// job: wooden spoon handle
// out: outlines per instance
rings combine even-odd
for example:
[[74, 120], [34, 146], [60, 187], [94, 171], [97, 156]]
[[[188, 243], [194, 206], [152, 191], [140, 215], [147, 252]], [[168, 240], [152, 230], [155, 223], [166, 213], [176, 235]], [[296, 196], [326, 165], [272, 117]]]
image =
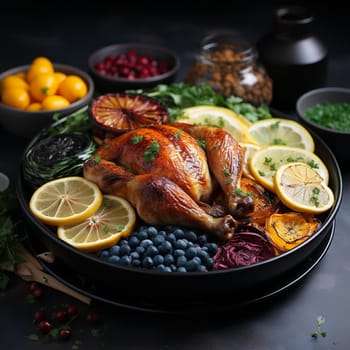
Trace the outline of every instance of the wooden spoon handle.
[[79, 293], [65, 285], [52, 276], [44, 272], [37, 269], [32, 265], [27, 263], [24, 263], [17, 266], [17, 274], [23, 279], [27, 281], [34, 281], [42, 284], [73, 297], [82, 302], [86, 304], [90, 304], [92, 299], [80, 293]]

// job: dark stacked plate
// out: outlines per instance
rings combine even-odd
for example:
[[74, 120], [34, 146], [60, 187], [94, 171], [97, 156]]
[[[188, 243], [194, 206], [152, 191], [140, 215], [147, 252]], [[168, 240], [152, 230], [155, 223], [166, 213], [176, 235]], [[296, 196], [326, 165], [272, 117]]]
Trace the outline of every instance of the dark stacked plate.
[[311, 271], [310, 259], [317, 261], [325, 253], [333, 235], [335, 219], [342, 200], [342, 181], [340, 169], [334, 156], [328, 147], [317, 135], [313, 135], [315, 140], [317, 154], [327, 165], [329, 172], [329, 185], [335, 194], [335, 202], [331, 210], [320, 217], [322, 224], [318, 231], [306, 241], [297, 247], [285, 253], [268, 260], [249, 266], [223, 270], [193, 273], [170, 273], [115, 265], [102, 260], [95, 255], [86, 253], [75, 249], [58, 238], [54, 230], [40, 222], [32, 215], [28, 203], [33, 190], [25, 184], [22, 172], [18, 174], [17, 192], [23, 214], [30, 228], [28, 232], [30, 242], [41, 249], [50, 251], [56, 256], [56, 263], [60, 268], [56, 271], [51, 271], [61, 276], [64, 282], [66, 271], [70, 271], [66, 281], [74, 284], [76, 288], [84, 288], [92, 294], [96, 293], [102, 295], [105, 300], [128, 305], [138, 305], [140, 300], [142, 305], [155, 305], [162, 304], [165, 298], [175, 305], [203, 305], [213, 301], [234, 300], [244, 303], [260, 299], [284, 288]]

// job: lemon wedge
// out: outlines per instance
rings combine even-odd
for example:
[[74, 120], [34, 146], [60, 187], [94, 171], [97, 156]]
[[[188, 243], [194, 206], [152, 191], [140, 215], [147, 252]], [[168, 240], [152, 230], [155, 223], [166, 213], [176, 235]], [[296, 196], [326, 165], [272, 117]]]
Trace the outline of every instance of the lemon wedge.
[[297, 147], [282, 146], [276, 145], [278, 146], [266, 146], [254, 152], [249, 161], [249, 170], [257, 181], [266, 188], [271, 191], [275, 192], [275, 187], [273, 178], [277, 170], [283, 165], [288, 163], [299, 162], [307, 164], [315, 170], [322, 178], [325, 184], [328, 184], [329, 177], [329, 173], [327, 168], [323, 161], [314, 153]]
[[134, 209], [128, 201], [120, 197], [111, 195], [104, 195], [102, 204], [96, 212], [91, 216], [78, 224], [65, 226], [59, 226], [57, 232], [59, 238], [76, 248], [83, 251], [90, 252], [94, 252], [108, 248], [117, 243], [122, 238], [132, 233], [136, 223], [136, 215]]
[[278, 169], [274, 178], [276, 193], [284, 205], [295, 211], [313, 214], [320, 214], [330, 209], [334, 203], [334, 196], [332, 190], [325, 184], [324, 180], [317, 171], [305, 163], [297, 162], [295, 163], [285, 164]]
[[65, 177], [49, 181], [36, 189], [32, 195], [29, 204], [30, 210], [35, 217], [45, 223], [51, 225], [60, 225], [73, 224], [81, 221], [92, 215], [98, 209], [102, 202], [102, 194], [98, 186], [92, 182], [82, 177], [75, 176]]
[[300, 148], [308, 151], [313, 152], [315, 147], [313, 138], [309, 131], [299, 123], [290, 119], [276, 118], [270, 118], [268, 119], [260, 120], [252, 124], [248, 129], [248, 137], [252, 139], [256, 143], [260, 145], [282, 145]]
[[216, 126], [221, 128], [225, 130], [231, 134], [238, 141], [247, 142], [251, 141], [247, 132], [248, 128], [251, 124], [249, 121], [242, 116], [234, 112], [227, 108], [223, 107], [209, 106], [202, 105], [186, 108], [183, 111], [184, 114], [176, 121], [183, 122], [198, 125], [203, 125]]

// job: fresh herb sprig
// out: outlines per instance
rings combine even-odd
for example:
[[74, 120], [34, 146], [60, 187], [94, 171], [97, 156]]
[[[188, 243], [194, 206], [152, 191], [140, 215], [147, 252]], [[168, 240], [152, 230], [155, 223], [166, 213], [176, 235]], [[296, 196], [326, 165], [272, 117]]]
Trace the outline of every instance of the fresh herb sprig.
[[324, 316], [320, 315], [316, 318], [317, 325], [316, 330], [311, 333], [311, 337], [316, 339], [317, 338], [320, 336], [324, 338], [325, 338], [327, 334], [323, 329], [322, 331], [322, 326], [325, 322], [325, 320]]
[[18, 205], [16, 196], [10, 188], [0, 193], [0, 291], [5, 290], [9, 282], [9, 278], [7, 272], [5, 271], [8, 267], [13, 266], [24, 261], [22, 257], [17, 254], [16, 249], [24, 239], [24, 234], [19, 232], [19, 223], [14, 221], [12, 213]]
[[209, 105], [229, 108], [236, 113], [241, 115], [251, 122], [263, 119], [271, 118], [271, 114], [267, 105], [262, 105], [257, 107], [249, 103], [245, 102], [242, 98], [235, 96], [224, 97], [216, 92], [210, 85], [205, 83], [193, 86], [181, 82], [179, 83], [173, 83], [168, 85], [164, 84], [159, 84], [153, 88], [146, 90], [141, 89], [135, 90], [127, 90], [129, 92], [145, 94], [161, 101], [167, 108], [170, 115], [171, 121], [176, 121], [183, 113], [184, 108], [200, 105]]
[[67, 116], [63, 116], [59, 113], [53, 114], [53, 121], [56, 122], [55, 126], [49, 127], [48, 132], [52, 135], [62, 134], [65, 133], [80, 132], [82, 133], [90, 131], [92, 126], [89, 120], [88, 110], [88, 106], [85, 106], [80, 109], [72, 113]]

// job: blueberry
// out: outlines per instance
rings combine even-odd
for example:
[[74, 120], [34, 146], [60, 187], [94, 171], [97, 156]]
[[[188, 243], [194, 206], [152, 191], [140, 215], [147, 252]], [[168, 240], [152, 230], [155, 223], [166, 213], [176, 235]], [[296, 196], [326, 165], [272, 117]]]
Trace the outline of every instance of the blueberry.
[[157, 246], [162, 244], [165, 240], [165, 236], [158, 233], [153, 239], [154, 244]]
[[203, 262], [210, 258], [210, 257], [207, 251], [206, 251], [202, 249], [197, 249], [197, 255], [201, 260]]
[[186, 268], [182, 266], [180, 267], [178, 267], [176, 271], [179, 272], [187, 272]]
[[149, 247], [148, 245], [145, 252], [145, 256], [150, 256], [152, 257], [158, 254], [159, 253], [158, 248], [153, 245], [149, 245]]
[[173, 254], [175, 258], [182, 256], [186, 255], [185, 254], [185, 251], [181, 249], [176, 249]]
[[167, 241], [168, 241], [173, 244], [175, 243], [177, 239], [175, 235], [173, 234], [175, 233], [170, 233], [167, 235], [167, 239], [166, 237]]
[[158, 235], [160, 235], [164, 237], [165, 239], [167, 235], [166, 231], [162, 230], [161, 229], [158, 233]]
[[109, 251], [108, 250], [104, 250], [100, 252], [99, 257], [102, 259], [107, 259], [110, 255]]
[[139, 259], [140, 258], [140, 254], [136, 251], [134, 251], [130, 253], [130, 255], [132, 259], [132, 260]]
[[141, 227], [137, 234], [138, 239], [141, 241], [148, 238], [148, 235], [146, 229], [143, 229]]
[[160, 264], [156, 266], [155, 269], [160, 271], [164, 271], [165, 267], [165, 265], [164, 264]]
[[125, 244], [121, 246], [120, 249], [120, 256], [122, 256], [129, 255], [131, 250], [130, 246], [128, 245], [130, 244]]
[[163, 255], [165, 255], [172, 252], [172, 246], [170, 242], [166, 241], [160, 245], [158, 249], [159, 249], [159, 252]]
[[208, 252], [210, 256], [212, 256], [217, 252], [218, 248], [217, 244], [215, 243], [206, 243], [206, 245], [204, 245], [208, 248]]
[[172, 272], [175, 272], [177, 269], [176, 265], [174, 264], [172, 264], [169, 266]]
[[166, 254], [164, 257], [164, 264], [167, 266], [172, 264], [173, 262], [174, 264], [175, 259], [174, 259], [173, 255], [170, 254]]
[[119, 263], [120, 261], [120, 257], [116, 255], [110, 255], [112, 256], [108, 257], [108, 262], [115, 264], [115, 263]]
[[206, 266], [208, 270], [212, 270], [214, 266], [214, 262], [215, 263], [214, 259], [209, 257], [205, 263], [205, 267]]
[[178, 267], [186, 267], [187, 259], [185, 256], [179, 256], [176, 261], [177, 268]]
[[191, 259], [197, 256], [197, 249], [194, 247], [190, 247], [186, 249], [185, 254], [185, 255], [187, 259]]
[[151, 238], [155, 237], [158, 233], [158, 231], [156, 227], [152, 226], [151, 226], [146, 229], [149, 239], [150, 238]]
[[129, 255], [125, 255], [120, 258], [120, 263], [123, 265], [127, 266], [131, 265], [131, 261], [132, 261], [131, 257]]
[[164, 258], [163, 256], [158, 254], [159, 255], [155, 255], [153, 258], [154, 265], [162, 265], [164, 262]]
[[129, 243], [127, 239], [121, 239], [118, 244], [121, 246], [124, 245], [128, 245]]
[[154, 263], [152, 258], [148, 256], [146, 257], [142, 260], [142, 266], [148, 268], [149, 268], [153, 267]]
[[137, 246], [135, 250], [138, 254], [139, 252], [140, 257], [141, 256], [143, 255], [145, 251], [145, 247], [141, 246]]
[[176, 229], [175, 229], [173, 233], [174, 233], [174, 234], [177, 239], [181, 239], [185, 237], [185, 234], [183, 230], [179, 228], [178, 228]]
[[202, 246], [207, 243], [207, 236], [204, 234], [200, 235], [197, 238], [197, 243], [201, 246]]
[[176, 249], [184, 249], [182, 250], [186, 249], [188, 241], [184, 239], [178, 239], [175, 243], [174, 245]]
[[188, 261], [187, 262], [185, 266], [186, 266], [187, 271], [192, 272], [197, 271], [199, 267], [201, 264], [200, 259], [198, 257], [194, 257], [194, 258]]
[[110, 255], [119, 255], [120, 253], [120, 247], [119, 245], [116, 245], [112, 246], [109, 250]]
[[169, 266], [165, 266], [164, 269], [165, 272], [172, 272], [171, 268]]
[[197, 240], [197, 235], [194, 231], [190, 230], [186, 230], [185, 233], [185, 238], [189, 240], [188, 241], [192, 242], [196, 242]]
[[151, 245], [153, 245], [153, 242], [149, 239], [145, 239], [140, 242], [140, 246], [141, 246], [145, 248], [146, 248]]
[[133, 259], [131, 263], [132, 266], [139, 267], [141, 266], [141, 261], [138, 259]]
[[129, 237], [129, 243], [130, 247], [134, 248], [138, 246], [140, 242], [140, 241], [138, 237], [134, 235], [133, 235]]
[[198, 268], [198, 271], [201, 272], [207, 272], [208, 270], [206, 266], [202, 265], [201, 264]]

